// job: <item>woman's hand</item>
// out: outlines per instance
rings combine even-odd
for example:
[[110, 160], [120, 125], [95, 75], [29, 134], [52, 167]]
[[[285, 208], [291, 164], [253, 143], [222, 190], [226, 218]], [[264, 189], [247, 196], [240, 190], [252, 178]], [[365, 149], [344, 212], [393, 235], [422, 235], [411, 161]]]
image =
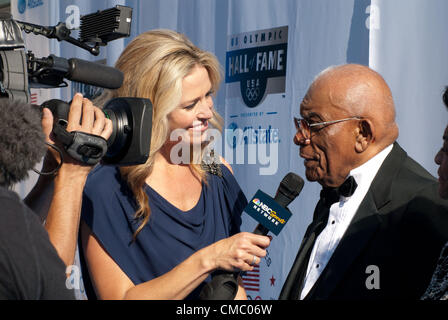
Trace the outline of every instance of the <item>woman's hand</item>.
[[212, 254], [210, 256], [212, 267], [212, 269], [221, 269], [229, 271], [249, 271], [253, 269], [253, 266], [261, 262], [261, 258], [266, 256], [266, 249], [270, 244], [270, 237], [266, 236], [257, 235], [247, 232], [241, 232], [231, 237], [221, 240], [210, 246]]

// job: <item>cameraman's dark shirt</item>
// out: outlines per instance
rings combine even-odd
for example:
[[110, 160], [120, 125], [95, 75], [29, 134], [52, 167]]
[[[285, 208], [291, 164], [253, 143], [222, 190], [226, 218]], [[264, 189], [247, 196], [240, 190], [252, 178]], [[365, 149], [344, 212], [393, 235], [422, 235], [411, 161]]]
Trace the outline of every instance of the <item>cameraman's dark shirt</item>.
[[66, 288], [65, 266], [50, 242], [48, 235], [37, 216], [27, 207], [22, 203], [17, 194], [0, 186], [0, 299], [27, 299], [74, 299], [74, 292]]

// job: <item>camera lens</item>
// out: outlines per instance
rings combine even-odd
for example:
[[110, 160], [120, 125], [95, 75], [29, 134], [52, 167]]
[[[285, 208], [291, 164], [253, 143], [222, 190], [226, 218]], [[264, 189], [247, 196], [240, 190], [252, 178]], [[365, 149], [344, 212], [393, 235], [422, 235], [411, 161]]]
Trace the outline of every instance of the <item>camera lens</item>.
[[133, 125], [132, 122], [132, 114], [128, 106], [123, 99], [113, 99], [106, 104], [103, 110], [107, 118], [111, 119], [113, 126], [113, 132], [108, 141], [108, 150], [104, 159], [105, 162], [111, 163], [115, 163], [119, 162], [129, 148], [131, 142]]

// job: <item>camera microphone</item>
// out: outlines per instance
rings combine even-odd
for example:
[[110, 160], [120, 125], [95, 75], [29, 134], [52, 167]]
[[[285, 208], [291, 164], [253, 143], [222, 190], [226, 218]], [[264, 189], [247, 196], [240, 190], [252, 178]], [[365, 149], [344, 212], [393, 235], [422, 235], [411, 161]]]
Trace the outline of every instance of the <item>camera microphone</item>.
[[37, 59], [29, 55], [31, 62], [35, 63], [33, 69], [35, 70], [30, 70], [29, 75], [33, 87], [41, 87], [40, 84], [57, 87], [62, 83], [64, 78], [86, 84], [109, 89], [117, 89], [121, 87], [124, 77], [122, 72], [116, 68], [98, 63], [75, 58], [67, 59], [55, 56], [53, 54], [45, 58]]
[[116, 89], [120, 88], [123, 82], [123, 73], [119, 70], [115, 68], [97, 63], [79, 59], [75, 58], [72, 58], [67, 60], [69, 67], [66, 78], [73, 81], [81, 82], [87, 84], [101, 87], [111, 89]]

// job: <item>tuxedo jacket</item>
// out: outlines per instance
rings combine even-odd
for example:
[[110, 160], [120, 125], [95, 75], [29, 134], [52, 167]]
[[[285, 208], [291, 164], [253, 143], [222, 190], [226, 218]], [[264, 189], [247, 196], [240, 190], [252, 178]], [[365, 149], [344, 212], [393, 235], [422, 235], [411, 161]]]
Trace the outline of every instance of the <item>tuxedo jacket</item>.
[[[406, 153], [396, 142], [392, 150], [384, 161], [344, 235], [324, 270], [306, 297], [305, 300], [340, 299], [366, 300], [371, 299], [419, 299], [429, 284], [441, 250], [448, 239], [448, 201], [439, 197], [437, 180], [411, 158]], [[297, 256], [282, 289], [279, 299], [298, 299], [297, 295], [293, 293], [297, 275], [298, 257], [307, 239], [310, 235], [312, 222], [306, 232]]]

